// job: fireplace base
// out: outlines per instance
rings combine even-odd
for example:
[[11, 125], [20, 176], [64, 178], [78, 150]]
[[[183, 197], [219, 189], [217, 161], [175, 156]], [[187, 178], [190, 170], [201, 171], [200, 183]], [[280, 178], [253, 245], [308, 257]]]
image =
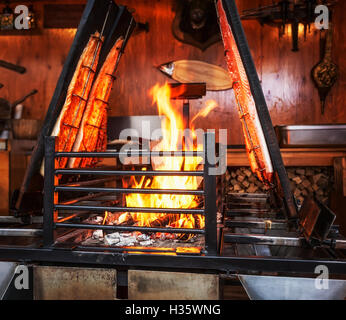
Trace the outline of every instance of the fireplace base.
[[32, 296], [34, 300], [114, 300], [127, 298], [131, 300], [219, 300], [221, 296], [219, 282], [219, 274], [208, 274], [185, 272], [171, 272], [147, 270], [119, 270], [111, 268], [80, 267], [52, 266], [33, 265], [33, 271], [30, 276], [33, 284], [33, 289]]
[[128, 275], [128, 298], [131, 300], [219, 300], [220, 296], [219, 279], [219, 275], [213, 274], [189, 273], [156, 271], [138, 270], [129, 270]]

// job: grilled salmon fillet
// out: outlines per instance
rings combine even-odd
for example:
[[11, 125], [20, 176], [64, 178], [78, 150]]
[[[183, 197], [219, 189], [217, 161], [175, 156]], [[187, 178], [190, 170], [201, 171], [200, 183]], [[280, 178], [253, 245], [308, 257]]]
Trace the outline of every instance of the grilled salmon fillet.
[[225, 49], [225, 54], [228, 70], [231, 78], [236, 99], [239, 116], [241, 120], [247, 153], [252, 171], [256, 174], [261, 181], [268, 185], [272, 184], [273, 176], [273, 169], [267, 145], [264, 136], [253, 97], [251, 92], [249, 83], [244, 66], [239, 53], [232, 31], [228, 22], [226, 14], [221, 0], [218, 0], [216, 6], [219, 19], [219, 23]]
[[[96, 79], [92, 88], [88, 102], [81, 121], [81, 125], [72, 149], [73, 152], [84, 152], [103, 151], [106, 149], [107, 139], [106, 133], [108, 101], [114, 80], [114, 73], [124, 40], [121, 36], [117, 41], [109, 53]], [[92, 165], [96, 159], [88, 158], [71, 158], [68, 163], [68, 167], [71, 168], [84, 167]]]
[[[51, 134], [53, 136], [58, 136], [57, 140], [56, 151], [61, 152], [69, 152], [71, 151], [81, 123], [82, 118], [92, 85], [97, 66], [102, 45], [102, 39], [97, 31], [96, 33], [91, 36], [80, 58], [71, 81], [68, 88], [65, 102]], [[68, 159], [66, 158], [59, 158], [57, 168], [62, 168], [66, 167]], [[43, 164], [40, 171], [43, 176]]]

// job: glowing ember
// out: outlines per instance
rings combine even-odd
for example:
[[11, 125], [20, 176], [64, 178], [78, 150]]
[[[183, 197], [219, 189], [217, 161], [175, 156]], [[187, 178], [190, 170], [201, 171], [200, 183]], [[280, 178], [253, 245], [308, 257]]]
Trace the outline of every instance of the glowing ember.
[[[174, 109], [170, 99], [171, 92], [168, 83], [162, 86], [156, 85], [149, 91], [153, 98], [153, 103], [157, 103], [159, 114], [166, 116], [162, 122], [162, 140], [152, 150], [159, 151], [177, 151], [181, 150], [182, 140], [182, 136], [184, 129], [182, 115]], [[118, 220], [119, 224], [127, 221], [132, 220], [134, 224], [140, 226], [155, 227], [194, 228], [204, 228], [204, 216], [200, 215], [174, 214], [142, 213], [123, 213]], [[157, 194], [128, 194], [126, 197], [126, 205], [129, 207], [140, 207], [189, 209], [198, 207], [200, 202], [197, 196], [191, 195]], [[125, 187], [154, 189], [174, 189], [197, 190], [201, 181], [196, 177], [186, 176], [156, 176], [154, 177], [143, 177], [138, 181], [133, 176], [128, 184], [124, 181]], [[203, 158], [191, 157], [164, 157], [156, 158], [152, 157], [152, 162], [154, 170], [178, 171], [196, 171], [201, 163]], [[184, 149], [187, 151], [199, 151], [203, 150], [203, 144], [196, 142], [196, 135], [193, 128], [191, 135], [194, 139], [193, 144], [186, 139]], [[193, 118], [193, 122], [199, 116], [205, 117], [217, 104], [213, 101], [209, 101], [206, 107]], [[185, 240], [188, 240], [191, 236], [178, 235]]]

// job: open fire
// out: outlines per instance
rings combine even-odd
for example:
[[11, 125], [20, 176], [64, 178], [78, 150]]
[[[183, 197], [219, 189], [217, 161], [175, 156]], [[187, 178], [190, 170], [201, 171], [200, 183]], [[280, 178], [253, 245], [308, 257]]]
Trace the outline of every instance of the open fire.
[[[167, 83], [162, 86], [156, 84], [149, 92], [158, 108], [159, 115], [165, 116], [162, 121], [162, 136], [160, 140], [151, 150], [156, 151], [203, 151], [203, 145], [197, 137], [193, 122], [199, 117], [205, 117], [218, 105], [214, 100], [208, 100], [204, 108], [192, 119], [189, 130], [185, 131], [182, 115], [175, 107], [171, 100], [171, 88]], [[147, 227], [166, 227], [190, 229], [194, 228], [203, 229], [205, 225], [204, 216], [199, 214], [180, 214], [125, 212], [121, 214], [106, 212], [102, 223], [107, 224], [140, 226]], [[125, 196], [126, 207], [143, 208], [161, 208], [190, 209], [203, 207], [203, 202], [199, 196], [193, 195], [167, 194], [152, 194], [132, 193]], [[128, 188], [178, 190], [198, 190], [201, 186], [202, 178], [194, 176], [156, 176], [152, 177], [144, 176], [139, 179], [131, 176], [130, 180], [123, 179], [123, 187]], [[197, 171], [202, 164], [202, 157], [179, 157], [152, 157], [151, 163], [154, 170], [175, 171]], [[182, 234], [156, 233], [150, 237], [137, 232], [132, 234], [126, 234], [114, 233], [112, 242], [112, 235], [105, 236], [105, 242], [112, 243], [118, 246], [124, 243], [132, 244], [137, 242], [151, 245], [151, 238], [168, 239], [191, 240], [193, 234]], [[96, 237], [102, 233], [95, 233]]]

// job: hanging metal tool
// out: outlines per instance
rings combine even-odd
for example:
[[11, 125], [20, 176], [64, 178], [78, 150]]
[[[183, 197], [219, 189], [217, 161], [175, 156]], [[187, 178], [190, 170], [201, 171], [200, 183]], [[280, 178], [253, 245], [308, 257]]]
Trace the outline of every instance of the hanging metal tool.
[[[315, 8], [318, 4], [316, 0], [280, 0], [282, 1], [277, 1], [271, 5], [267, 6], [261, 6], [256, 8], [244, 10], [242, 13], [241, 19], [255, 19], [259, 21], [262, 26], [264, 24], [277, 27], [279, 31], [279, 37], [286, 34], [287, 25], [291, 25], [292, 51], [295, 52], [299, 51], [298, 41], [299, 35], [299, 24], [304, 25], [304, 39], [306, 39], [308, 29], [310, 32], [310, 25], [314, 23], [316, 19]], [[325, 0], [322, 4], [330, 8], [336, 4], [338, 0]]]
[[338, 68], [336, 64], [332, 62], [332, 47], [333, 31], [333, 27], [331, 23], [329, 23], [329, 28], [327, 31], [325, 49], [324, 56], [322, 60], [318, 64], [313, 67], [311, 75], [319, 94], [321, 105], [321, 112], [323, 116], [325, 109], [325, 104], [326, 98], [331, 89], [336, 82], [338, 77]]
[[9, 62], [2, 60], [0, 60], [0, 67], [5, 68], [18, 73], [23, 74], [26, 72], [26, 68], [22, 67], [23, 66], [13, 64]]

